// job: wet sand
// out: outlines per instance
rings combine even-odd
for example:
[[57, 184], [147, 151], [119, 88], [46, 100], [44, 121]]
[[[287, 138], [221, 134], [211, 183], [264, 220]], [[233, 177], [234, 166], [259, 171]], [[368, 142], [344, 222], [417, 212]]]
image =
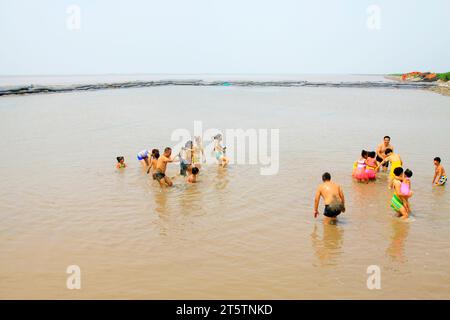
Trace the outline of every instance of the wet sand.
[[[352, 299], [450, 299], [449, 269], [450, 197], [447, 188], [432, 188], [433, 156], [440, 155], [446, 167], [450, 158], [449, 135], [450, 99], [422, 90], [342, 88], [159, 87], [7, 97], [0, 98], [0, 124], [2, 159], [0, 163], [0, 219], [0, 298], [115, 299], [239, 298], [260, 299]], [[221, 171], [212, 162], [203, 169], [198, 184], [187, 186], [177, 177], [174, 188], [162, 192], [140, 169], [135, 154], [143, 148], [171, 146], [170, 135], [177, 127], [192, 130], [194, 120], [202, 120], [205, 128], [280, 128], [280, 170], [276, 176], [261, 176], [257, 165], [235, 165]], [[382, 174], [378, 182], [366, 185], [351, 180], [352, 165], [362, 148], [374, 149], [385, 134], [391, 135], [393, 144], [414, 173], [412, 182], [415, 195], [411, 202], [413, 212], [411, 222], [403, 222], [393, 217], [389, 207], [390, 191], [386, 188], [387, 177]], [[347, 210], [334, 227], [313, 218], [313, 200], [315, 189], [324, 171], [330, 171], [334, 179], [343, 185], [347, 200]], [[79, 265], [82, 273], [82, 290], [68, 290], [66, 268], [73, 264]], [[367, 269], [370, 265], [379, 265], [382, 273], [381, 290], [367, 290]], [[114, 168], [117, 155], [124, 155], [129, 167], [120, 173]], [[178, 166], [169, 166], [169, 175], [175, 176]]]
[[[428, 84], [434, 84], [424, 89], [427, 90], [441, 94], [446, 96], [450, 96], [450, 82], [445, 82], [441, 80], [438, 80], [438, 81], [430, 83]], [[419, 82], [406, 81], [402, 81], [401, 77], [399, 76], [385, 76], [386, 79], [401, 83], [415, 83], [417, 84]]]

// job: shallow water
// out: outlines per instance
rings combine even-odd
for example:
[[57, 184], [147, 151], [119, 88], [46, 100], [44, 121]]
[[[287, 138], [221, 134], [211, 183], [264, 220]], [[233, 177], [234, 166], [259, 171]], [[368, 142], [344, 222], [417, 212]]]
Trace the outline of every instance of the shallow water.
[[[449, 141], [450, 98], [425, 91], [384, 89], [184, 87], [161, 87], [25, 96], [1, 97], [0, 102], [0, 124], [2, 159], [0, 163], [0, 298], [262, 298], [390, 299], [401, 298], [450, 298], [450, 253], [448, 249], [450, 229], [450, 197], [447, 189], [432, 187], [433, 157], [439, 155], [447, 166], [450, 153]], [[211, 162], [203, 168], [197, 185], [187, 185], [177, 176], [174, 188], [162, 191], [139, 167], [134, 154], [146, 147], [173, 145], [169, 135], [177, 128], [193, 129], [194, 120], [202, 120], [204, 128], [278, 128], [280, 132], [280, 167], [277, 175], [262, 176], [257, 165], [232, 165], [223, 171]], [[385, 134], [391, 135], [393, 144], [414, 173], [412, 184], [415, 194], [411, 202], [414, 211], [411, 221], [403, 222], [393, 217], [388, 203], [390, 196], [385, 175], [370, 185], [354, 183], [351, 178], [351, 167], [362, 148], [374, 149]], [[321, 219], [313, 219], [313, 199], [315, 190], [324, 171], [330, 171], [334, 180], [342, 184], [347, 200], [347, 209], [337, 225], [324, 225]], [[67, 290], [66, 267], [75, 264], [81, 267], [82, 290]], [[381, 267], [381, 290], [369, 290], [366, 284], [370, 264]], [[129, 167], [120, 173], [114, 169], [115, 158], [123, 154]], [[177, 164], [169, 165], [169, 176], [176, 176]]]

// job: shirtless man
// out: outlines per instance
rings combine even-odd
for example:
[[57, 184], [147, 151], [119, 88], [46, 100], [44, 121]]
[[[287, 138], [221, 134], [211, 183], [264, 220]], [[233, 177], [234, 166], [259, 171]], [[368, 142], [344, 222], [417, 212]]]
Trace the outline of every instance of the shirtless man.
[[166, 147], [163, 154], [158, 158], [156, 166], [155, 178], [159, 183], [161, 187], [168, 186], [172, 186], [173, 184], [170, 178], [166, 176], [165, 172], [166, 172], [167, 163], [172, 162], [173, 162], [176, 157], [172, 158], [170, 157], [171, 155], [172, 150], [170, 147]]
[[[441, 160], [440, 157], [436, 157], [434, 158], [435, 170], [435, 174], [432, 183], [436, 185], [443, 186], [447, 182], [447, 178], [446, 173], [444, 168], [441, 164]], [[437, 179], [438, 177], [438, 181]]]
[[314, 216], [316, 219], [319, 214], [318, 208], [321, 196], [324, 200], [325, 205], [324, 216], [324, 222], [329, 222], [336, 221], [338, 216], [341, 212], [345, 212], [345, 201], [343, 192], [341, 186], [331, 181], [331, 175], [326, 171], [322, 176], [323, 183], [318, 187], [315, 198], [314, 209]]
[[[394, 148], [390, 143], [391, 139], [389, 136], [385, 136], [384, 139], [384, 141], [377, 146], [376, 152], [377, 156], [376, 158], [377, 162], [382, 162], [386, 157], [385, 153], [386, 149], [389, 149], [394, 150]], [[386, 172], [389, 165], [389, 162], [385, 162], [383, 165], [383, 171]]]

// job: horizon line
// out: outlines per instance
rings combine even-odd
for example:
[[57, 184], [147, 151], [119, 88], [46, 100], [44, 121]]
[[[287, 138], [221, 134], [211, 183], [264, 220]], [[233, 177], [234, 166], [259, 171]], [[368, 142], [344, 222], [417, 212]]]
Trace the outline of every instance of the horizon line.
[[140, 75], [181, 75], [179, 76], [188, 75], [353, 75], [372, 76], [389, 75], [394, 73], [326, 73], [318, 72], [316, 73], [93, 73], [91, 74], [87, 73], [59, 74], [0, 74], [0, 77], [45, 77], [68, 76], [117, 76]]

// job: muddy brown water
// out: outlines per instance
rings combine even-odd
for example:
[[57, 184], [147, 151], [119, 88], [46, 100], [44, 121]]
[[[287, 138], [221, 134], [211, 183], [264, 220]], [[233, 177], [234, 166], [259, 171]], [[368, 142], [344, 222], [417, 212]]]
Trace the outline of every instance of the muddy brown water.
[[[450, 298], [450, 195], [446, 188], [432, 188], [433, 158], [439, 154], [450, 171], [450, 146], [449, 142], [450, 98], [426, 91], [386, 89], [184, 87], [162, 87], [41, 95], [4, 97], [0, 99], [0, 160], [0, 298], [55, 298], [59, 299], [104, 298], [163, 298], [340, 299]], [[177, 128], [193, 129], [194, 120], [200, 120], [205, 128], [280, 129], [278, 175], [261, 176], [258, 165], [234, 164], [222, 171], [213, 161], [202, 167], [198, 185], [187, 185], [177, 176], [174, 188], [163, 191], [142, 171], [136, 159], [136, 153], [146, 147], [173, 145], [170, 135]], [[380, 174], [377, 182], [366, 185], [352, 182], [351, 169], [362, 148], [374, 149], [386, 133], [392, 136], [392, 142], [408, 167], [413, 170], [412, 187], [415, 193], [411, 201], [413, 212], [410, 222], [402, 222], [392, 216], [386, 175]], [[320, 219], [313, 219], [313, 195], [324, 171], [330, 171], [335, 181], [342, 184], [347, 200], [347, 209], [337, 225], [324, 225]], [[81, 290], [68, 290], [66, 269], [70, 264], [81, 267]], [[381, 271], [381, 290], [369, 290], [366, 284], [369, 265], [379, 266]], [[119, 173], [114, 167], [117, 155], [124, 155], [129, 167]], [[167, 172], [176, 177], [178, 165], [171, 163]]]

